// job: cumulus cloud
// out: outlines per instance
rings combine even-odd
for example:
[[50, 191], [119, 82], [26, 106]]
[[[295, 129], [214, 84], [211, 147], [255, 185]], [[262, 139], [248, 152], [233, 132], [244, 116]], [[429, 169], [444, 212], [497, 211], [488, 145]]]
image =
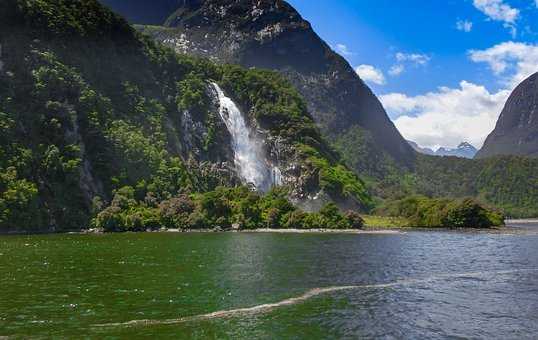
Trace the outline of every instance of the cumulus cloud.
[[509, 5], [504, 3], [503, 0], [473, 0], [473, 4], [476, 8], [487, 16], [492, 20], [499, 21], [509, 24], [514, 24], [519, 17], [520, 13], [519, 9], [513, 8]]
[[424, 147], [436, 148], [440, 146], [456, 147], [461, 141], [467, 141], [480, 148], [486, 137], [493, 129], [500, 113], [509, 95], [518, 84], [532, 74], [538, 71], [538, 45], [512, 42], [505, 42], [487, 49], [469, 51], [469, 58], [476, 63], [486, 63], [493, 73], [501, 81], [502, 87], [498, 92], [490, 92], [483, 86], [464, 81], [460, 82], [459, 87], [455, 88], [442, 87], [435, 91], [420, 96], [409, 96], [399, 93], [392, 93], [379, 97], [398, 128], [407, 139], [412, 140]]
[[456, 147], [461, 141], [467, 141], [476, 146], [481, 146], [485, 138], [494, 127], [497, 118], [510, 92], [503, 90], [496, 93], [491, 93], [484, 87], [463, 80], [456, 89], [441, 87], [437, 91], [417, 96], [409, 96], [399, 93], [394, 93], [379, 97], [386, 109], [395, 116], [394, 123], [406, 139], [417, 142], [421, 146], [435, 149], [441, 146]]
[[516, 86], [530, 75], [538, 71], [538, 45], [528, 44], [509, 41], [494, 46], [484, 50], [471, 50], [469, 53], [471, 59], [475, 62], [480, 62], [487, 63], [496, 76], [501, 77], [506, 87], [511, 88]]
[[516, 22], [520, 16], [520, 12], [518, 8], [513, 8], [502, 0], [473, 0], [473, 4], [476, 8], [487, 16], [491, 20], [498, 21], [503, 23], [504, 27], [509, 28], [513, 37], [517, 34]]
[[382, 71], [378, 69], [371, 65], [362, 64], [355, 68], [355, 72], [365, 81], [371, 83], [379, 85], [384, 85], [386, 82], [385, 77]]
[[471, 21], [463, 20], [458, 20], [456, 23], [456, 29], [467, 33], [471, 31], [473, 26], [473, 24]]
[[430, 60], [431, 58], [428, 56], [424, 54], [418, 54], [412, 53], [410, 54], [399, 52], [396, 55], [396, 60], [399, 62], [409, 62], [413, 63], [417, 65], [423, 65], [427, 64]]
[[354, 54], [355, 53], [351, 52], [347, 46], [347, 45], [339, 43], [339, 44], [336, 45], [336, 49], [338, 53], [342, 54], [344, 56], [350, 56]]
[[399, 52], [395, 54], [395, 59], [397, 63], [390, 68], [388, 72], [391, 76], [398, 76], [402, 74], [406, 69], [406, 65], [411, 65], [416, 67], [421, 66], [428, 64], [431, 59], [428, 55], [424, 54], [412, 53], [407, 53]]
[[389, 69], [388, 73], [392, 76], [397, 76], [404, 72], [405, 70], [405, 66], [401, 64], [396, 64], [398, 65], [394, 65]]

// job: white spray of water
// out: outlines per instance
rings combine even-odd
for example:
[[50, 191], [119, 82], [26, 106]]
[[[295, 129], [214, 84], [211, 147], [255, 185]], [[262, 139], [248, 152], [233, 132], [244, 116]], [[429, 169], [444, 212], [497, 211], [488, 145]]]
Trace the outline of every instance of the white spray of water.
[[226, 125], [232, 137], [232, 145], [235, 156], [235, 163], [239, 171], [239, 175], [246, 183], [253, 184], [257, 190], [263, 191], [267, 191], [272, 184], [272, 180], [270, 172], [265, 160], [263, 148], [261, 142], [254, 137], [250, 131], [239, 109], [233, 101], [225, 95], [221, 88], [216, 83], [212, 83], [217, 93], [220, 105], [219, 109], [219, 113]]
[[182, 317], [176, 319], [160, 320], [135, 320], [119, 323], [99, 324], [93, 326], [95, 327], [127, 327], [178, 324], [188, 322], [208, 320], [222, 318], [227, 318], [239, 316], [265, 313], [281, 307], [289, 306], [304, 302], [314, 297], [324, 294], [343, 291], [362, 289], [377, 289], [394, 288], [442, 280], [453, 279], [481, 279], [486, 280], [492, 276], [507, 275], [529, 272], [538, 272], [538, 268], [530, 268], [528, 269], [517, 269], [501, 271], [487, 271], [460, 273], [452, 273], [436, 275], [424, 278], [414, 279], [404, 279], [387, 283], [356, 285], [326, 287], [312, 289], [299, 296], [286, 299], [278, 302], [259, 305], [251, 307], [217, 311], [212, 313]]

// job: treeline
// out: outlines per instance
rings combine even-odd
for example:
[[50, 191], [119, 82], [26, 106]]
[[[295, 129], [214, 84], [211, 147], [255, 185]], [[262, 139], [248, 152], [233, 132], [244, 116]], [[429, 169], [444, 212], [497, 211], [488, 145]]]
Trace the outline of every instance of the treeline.
[[504, 216], [499, 212], [493, 209], [488, 208], [471, 198], [467, 198], [458, 200], [448, 199], [433, 199], [422, 196], [413, 196], [401, 200], [391, 201], [380, 207], [375, 211], [379, 214], [387, 216], [404, 217], [409, 220], [409, 225], [415, 227], [434, 227], [457, 228], [487, 228], [504, 225]]
[[164, 228], [188, 230], [203, 229], [216, 229], [223, 230], [234, 229], [243, 230], [265, 228], [311, 229], [315, 228], [338, 229], [358, 229], [363, 227], [364, 221], [358, 213], [351, 211], [343, 214], [334, 203], [327, 204], [318, 213], [306, 213], [293, 206], [287, 198], [286, 190], [282, 188], [276, 188], [262, 196], [245, 187], [227, 188], [222, 186], [211, 192], [192, 194], [184, 194], [159, 202], [150, 195], [143, 200], [138, 200], [136, 190], [130, 187], [124, 187], [116, 191], [110, 206], [104, 208], [100, 200], [94, 201], [94, 208], [96, 216], [92, 221], [92, 226], [107, 232], [115, 232], [157, 230]]
[[[472, 197], [477, 200], [500, 209], [507, 216], [517, 218], [538, 217], [538, 158], [518, 156], [500, 156], [477, 160], [454, 157], [442, 157], [422, 155], [417, 155], [412, 167], [404, 167], [398, 164], [385, 154], [381, 153], [377, 155], [361, 155], [347, 153], [348, 148], [340, 146], [339, 149], [349, 165], [359, 173], [366, 183], [371, 193], [382, 201], [387, 200], [402, 199], [409, 196], [420, 195], [429, 197], [461, 199], [467, 197]], [[371, 168], [366, 168], [370, 164]]]

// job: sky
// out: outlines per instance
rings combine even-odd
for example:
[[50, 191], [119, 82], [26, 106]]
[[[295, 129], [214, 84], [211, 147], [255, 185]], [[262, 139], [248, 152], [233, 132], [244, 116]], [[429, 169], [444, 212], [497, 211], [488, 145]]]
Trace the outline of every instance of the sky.
[[380, 99], [392, 120], [405, 138], [416, 142], [421, 146], [436, 149], [440, 147], [455, 147], [465, 140], [480, 149], [488, 134], [493, 130], [508, 96], [519, 83], [538, 70], [538, 0], [288, 0], [313, 27], [316, 32], [336, 51], [347, 59], [350, 64]]

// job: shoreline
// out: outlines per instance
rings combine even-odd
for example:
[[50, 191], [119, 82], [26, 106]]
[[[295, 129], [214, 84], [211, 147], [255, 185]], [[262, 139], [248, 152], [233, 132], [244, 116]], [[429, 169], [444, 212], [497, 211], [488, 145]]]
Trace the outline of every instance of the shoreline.
[[99, 235], [112, 234], [135, 233], [156, 233], [185, 234], [220, 233], [272, 234], [337, 234], [360, 235], [388, 235], [405, 234], [409, 232], [443, 232], [466, 233], [501, 234], [507, 233], [511, 234], [523, 232], [528, 230], [513, 226], [507, 225], [508, 226], [489, 228], [438, 228], [416, 227], [366, 227], [363, 229], [281, 229], [267, 228], [247, 230], [198, 229], [168, 229], [125, 232], [107, 232], [95, 230], [87, 230], [56, 232], [0, 232], [0, 236], [23, 236], [68, 234], [73, 235]]
[[393, 229], [353, 229], [288, 229], [273, 229], [270, 228], [266, 229], [242, 230], [241, 229], [240, 233], [270, 233], [293, 234], [304, 234], [308, 233], [313, 234], [320, 234], [324, 233], [329, 234], [399, 234], [404, 233], [404, 231]]
[[[490, 228], [456, 228], [434, 227], [388, 226], [366, 226], [362, 229], [331, 229], [327, 228], [317, 229], [286, 229], [264, 228], [247, 230], [227, 229], [194, 229], [164, 228], [156, 230], [137, 231], [127, 232], [125, 233], [268, 233], [291, 234], [354, 234], [358, 235], [375, 234], [383, 235], [398, 234], [404, 234], [408, 232], [454, 232], [485, 233], [491, 234], [508, 233], [512, 234], [522, 232], [526, 230], [520, 225], [530, 224], [538, 224], [538, 219], [522, 219], [520, 220], [507, 220], [505, 226], [494, 227]], [[29, 232], [25, 231], [5, 232], [0, 231], [0, 236], [19, 236], [69, 234], [95, 235], [106, 234], [120, 234], [125, 232], [105, 232], [101, 230], [93, 229], [84, 229], [82, 230], [68, 230], [59, 232], [51, 231], [36, 231]]]

